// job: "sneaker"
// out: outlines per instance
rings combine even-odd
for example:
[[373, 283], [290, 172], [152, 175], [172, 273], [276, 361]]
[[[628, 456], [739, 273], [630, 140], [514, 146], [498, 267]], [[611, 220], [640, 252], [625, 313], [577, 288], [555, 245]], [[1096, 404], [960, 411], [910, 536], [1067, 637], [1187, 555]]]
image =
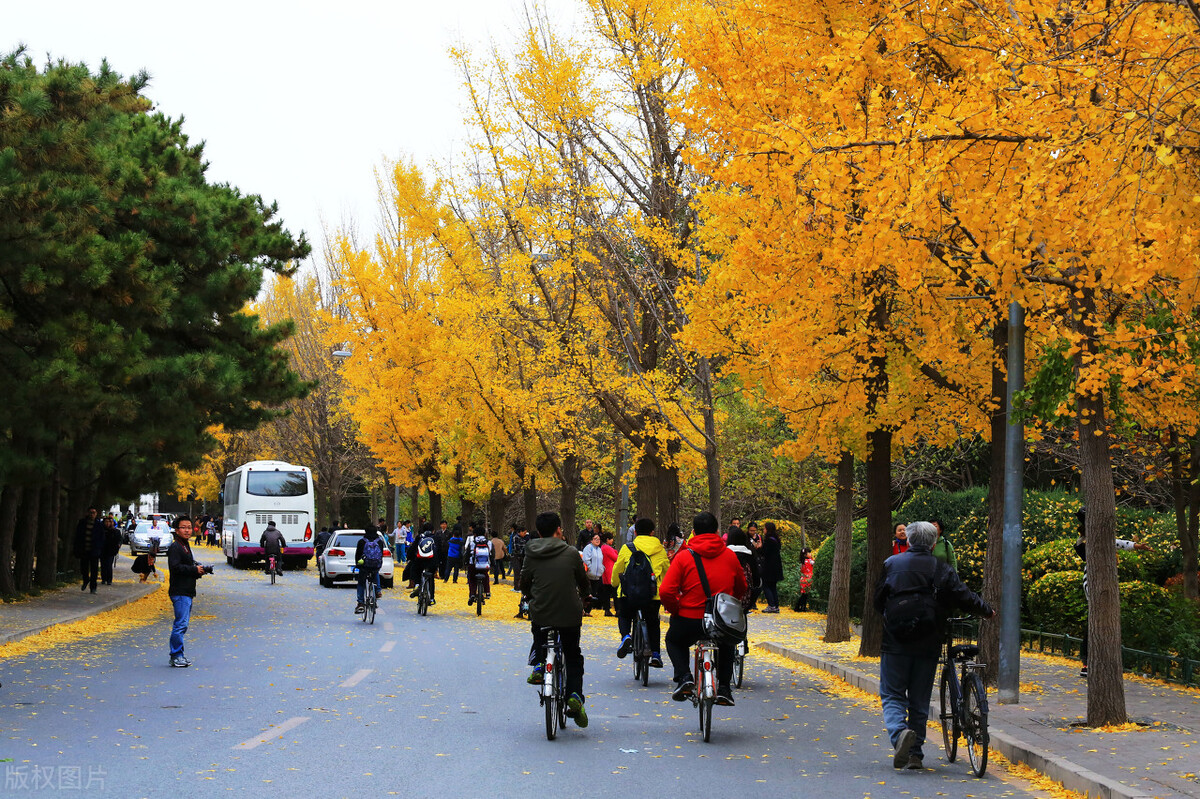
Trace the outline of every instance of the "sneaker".
[[923, 755], [914, 753], [909, 755], [907, 766], [907, 769], [916, 770], [923, 770]]
[[588, 725], [588, 718], [583, 700], [578, 693], [572, 693], [567, 702], [567, 707], [566, 714], [568, 718], [573, 718], [577, 726], [585, 729]]
[[527, 683], [531, 685], [541, 685], [544, 680], [544, 665], [538, 665], [533, 670], [527, 679]]
[[180, 655], [170, 657], [170, 666], [177, 668], [187, 668], [191, 663]]
[[363, 613], [365, 608], [363, 603], [357, 603], [354, 612], [355, 614], [359, 614]]
[[916, 740], [916, 732], [910, 729], [905, 729], [901, 734], [895, 747], [893, 759], [893, 766], [897, 769], [907, 768], [909, 751]]
[[631, 635], [626, 635], [623, 639], [617, 651], [617, 657], [623, 659], [632, 651], [633, 644]]
[[467, 601], [467, 605], [469, 606], [475, 602], [475, 597], [473, 596], [468, 596]]
[[690, 676], [678, 682], [670, 697], [675, 701], [681, 702], [690, 698], [694, 693], [695, 685]]
[[715, 702], [716, 705], [725, 706], [734, 706], [735, 702], [733, 698], [731, 687], [727, 685], [725, 686], [718, 686]]
[[652, 653], [649, 662], [649, 666], [653, 668], [663, 668], [663, 662], [661, 658], [659, 653], [655, 652], [656, 653]]
[[1088, 676], [1088, 667], [1085, 665], [1081, 667], [1079, 674], [1080, 677], [1087, 678]]

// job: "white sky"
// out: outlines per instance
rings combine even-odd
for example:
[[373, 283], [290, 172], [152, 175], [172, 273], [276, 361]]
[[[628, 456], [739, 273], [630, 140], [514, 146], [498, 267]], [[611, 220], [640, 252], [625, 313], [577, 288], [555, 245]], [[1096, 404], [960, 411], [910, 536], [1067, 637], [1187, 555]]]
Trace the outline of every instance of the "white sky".
[[[508, 52], [523, 19], [522, 0], [360, 0], [269, 2], [262, 0], [209, 0], [204, 4], [142, 0], [57, 0], [8, 4], [0, 18], [0, 50], [7, 53], [23, 42], [39, 67], [51, 56], [96, 67], [104, 57], [123, 76], [145, 69], [152, 75], [146, 94], [167, 116], [185, 118], [184, 129], [193, 143], [204, 140], [209, 182], [230, 184], [279, 204], [279, 215], [294, 235], [304, 229], [319, 258], [323, 226], [335, 228], [352, 218], [361, 234], [373, 233], [378, 214], [374, 170], [386, 158], [411, 158], [422, 164], [455, 156], [461, 151], [463, 95], [447, 49], [462, 42], [479, 53], [492, 41]], [[580, 17], [582, 0], [539, 0], [557, 28], [570, 29]]]

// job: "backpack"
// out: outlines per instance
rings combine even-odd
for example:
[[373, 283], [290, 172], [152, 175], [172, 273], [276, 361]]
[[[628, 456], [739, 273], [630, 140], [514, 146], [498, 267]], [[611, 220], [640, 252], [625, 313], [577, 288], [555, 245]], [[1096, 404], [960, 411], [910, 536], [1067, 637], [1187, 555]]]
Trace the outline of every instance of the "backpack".
[[725, 592], [712, 593], [706, 575], [700, 553], [691, 550], [701, 584], [707, 598], [702, 622], [704, 633], [719, 643], [732, 644], [745, 640], [747, 635], [747, 620], [741, 602], [733, 596]]
[[364, 567], [368, 569], [377, 569], [382, 566], [383, 558], [383, 553], [382, 540], [379, 536], [372, 540], [364, 538], [362, 556]]
[[630, 556], [626, 568], [620, 578], [620, 585], [623, 601], [636, 605], [641, 605], [654, 600], [657, 593], [657, 577], [648, 556], [642, 551], [631, 544], [626, 544], [630, 551]]
[[898, 641], [907, 641], [927, 637], [937, 631], [937, 589], [934, 583], [938, 561], [934, 560], [934, 569], [927, 584], [890, 593], [887, 599], [883, 614], [884, 628]]
[[473, 548], [473, 556], [475, 570], [486, 570], [490, 569], [490, 550], [486, 542], [481, 543], [477, 538]]
[[427, 535], [419, 539], [416, 548], [418, 558], [428, 559], [434, 557], [436, 546], [436, 541], [433, 536]]

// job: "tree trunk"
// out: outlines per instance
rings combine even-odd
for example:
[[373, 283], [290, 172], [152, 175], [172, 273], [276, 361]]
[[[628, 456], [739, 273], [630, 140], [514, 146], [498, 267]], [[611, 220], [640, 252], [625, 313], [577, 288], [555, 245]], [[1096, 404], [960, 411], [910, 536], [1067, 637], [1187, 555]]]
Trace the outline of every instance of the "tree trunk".
[[476, 521], [478, 514], [478, 506], [475, 501], [462, 498], [460, 501], [461, 519], [464, 526], [462, 532], [465, 537], [467, 531], [466, 527], [473, 521]]
[[495, 487], [490, 495], [488, 503], [488, 522], [490, 529], [498, 532], [502, 530], [512, 495]]
[[0, 490], [0, 597], [17, 597], [17, 590], [12, 567], [13, 547], [17, 516], [23, 491], [19, 486], [9, 485]]
[[[1198, 587], [1197, 541], [1195, 521], [1197, 517], [1196, 500], [1200, 490], [1195, 484], [1200, 446], [1200, 442], [1195, 437], [1187, 448], [1186, 462], [1188, 468], [1185, 476], [1184, 465], [1185, 461], [1184, 444], [1179, 441], [1177, 432], [1173, 426], [1169, 431], [1169, 454], [1172, 477], [1172, 490], [1176, 520], [1177, 534], [1182, 556], [1183, 591], [1186, 598], [1193, 600], [1200, 598]], [[1187, 512], [1191, 504], [1191, 513]]]
[[[1000, 608], [1002, 588], [1003, 556], [1003, 526], [1005, 447], [1008, 420], [1007, 397], [1007, 376], [1003, 365], [1006, 361], [1008, 337], [1008, 320], [997, 319], [992, 333], [993, 357], [991, 394], [992, 410], [990, 421], [990, 478], [988, 488], [987, 540], [984, 567], [983, 598], [994, 608]], [[1000, 628], [999, 624], [987, 623], [980, 627], [980, 645], [981, 657], [986, 666], [984, 675], [986, 683], [994, 685], [998, 676]]]
[[523, 489], [524, 519], [524, 523], [527, 530], [532, 531], [536, 530], [537, 500], [536, 475], [530, 475], [528, 488]]
[[843, 451], [837, 467], [835, 535], [831, 582], [826, 612], [827, 625], [824, 640], [828, 643], [849, 641], [851, 632], [849, 610], [850, 598], [850, 572], [852, 549], [852, 530], [854, 475], [854, 460], [851, 452]]
[[667, 525], [658, 525], [656, 515], [659, 491], [658, 487], [659, 471], [657, 460], [650, 451], [644, 451], [639, 462], [636, 479], [636, 492], [635, 509], [636, 517], [646, 517], [655, 519], [657, 527], [665, 531]]
[[866, 466], [867, 514], [867, 558], [860, 649], [860, 656], [879, 657], [882, 641], [881, 617], [874, 607], [873, 597], [874, 590], [883, 570], [883, 562], [891, 553], [889, 543], [892, 539], [891, 510], [891, 445], [892, 433], [888, 430], [876, 429], [868, 434], [868, 450]]
[[53, 588], [57, 582], [58, 544], [58, 504], [59, 486], [57, 480], [52, 478], [40, 493], [41, 507], [39, 511], [39, 517], [35, 575], [36, 585], [40, 588]]
[[[670, 525], [679, 522], [680, 504], [680, 489], [679, 472], [677, 466], [664, 466], [660, 464], [658, 471], [658, 487], [656, 529], [665, 531]], [[679, 444], [675, 442], [675, 449]]]
[[419, 524], [420, 517], [419, 512], [420, 489], [419, 485], [414, 485], [409, 488], [410, 520], [413, 525]]
[[45, 488], [25, 488], [21, 508], [17, 517], [18, 525], [15, 535], [15, 552], [14, 579], [17, 591], [27, 595], [32, 589], [41, 504], [41, 498]]
[[1085, 521], [1089, 651], [1088, 671], [1087, 724], [1092, 727], [1126, 723], [1127, 717], [1123, 683], [1119, 589], [1115, 541], [1116, 527], [1115, 494], [1103, 394], [1078, 388], [1085, 375], [1085, 366], [1096, 354], [1095, 321], [1097, 317], [1093, 288], [1079, 287], [1071, 302], [1072, 317], [1081, 336], [1080, 349], [1075, 358], [1079, 431], [1081, 492], [1086, 513]]
[[[708, 358], [702, 356], [699, 360], [697, 371], [701, 382], [701, 407], [705, 437], [705, 447], [704, 451], [708, 493], [708, 511], [719, 519], [722, 494], [719, 452], [717, 448], [717, 433], [711, 381], [711, 370]], [[665, 524], [661, 529], [665, 532]]]
[[442, 498], [440, 494], [432, 489], [428, 489], [430, 521], [434, 529], [438, 529], [442, 520], [443, 511], [442, 506]]
[[562, 468], [563, 477], [562, 484], [562, 493], [560, 503], [560, 513], [562, 528], [567, 541], [574, 545], [578, 538], [578, 530], [576, 525], [577, 503], [578, 490], [582, 479], [582, 466], [577, 456], [570, 454], [563, 459]]

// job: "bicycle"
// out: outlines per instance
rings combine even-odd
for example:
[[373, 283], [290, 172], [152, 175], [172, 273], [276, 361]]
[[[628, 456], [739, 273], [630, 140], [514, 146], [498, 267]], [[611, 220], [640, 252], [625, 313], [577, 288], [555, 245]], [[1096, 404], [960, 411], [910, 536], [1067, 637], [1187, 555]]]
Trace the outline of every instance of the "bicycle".
[[277, 569], [275, 555], [270, 555], [268, 562], [268, 568], [270, 576], [270, 584], [273, 585], [276, 583], [276, 573]]
[[487, 588], [487, 582], [486, 573], [480, 573], [476, 575], [475, 582], [474, 598], [473, 602], [476, 606], [476, 610], [477, 616], [482, 615], [483, 606], [486, 600]]
[[698, 708], [700, 729], [705, 742], [710, 742], [711, 733], [712, 708], [716, 701], [717, 691], [717, 673], [718, 651], [716, 642], [707, 637], [696, 642], [693, 655], [693, 677], [694, 689], [690, 697], [694, 706]]
[[547, 633], [546, 656], [543, 668], [543, 678], [539, 690], [539, 704], [544, 708], [546, 735], [548, 740], [554, 740], [559, 729], [566, 726], [567, 699], [563, 657], [561, 643], [558, 631], [551, 627], [541, 629]]
[[[940, 694], [940, 716], [947, 761], [953, 763], [957, 757], [958, 739], [960, 735], [964, 738], [972, 773], [977, 778], [982, 777], [986, 770], [990, 739], [988, 731], [988, 706], [982, 673], [986, 665], [975, 661], [980, 648], [974, 643], [954, 644], [956, 628], [961, 632], [960, 640], [974, 640], [973, 620], [969, 618], [950, 618], [948, 622], [946, 643], [941, 660], [942, 666], [939, 690]], [[955, 674], [954, 663], [960, 665], [960, 674]]]
[[362, 620], [367, 624], [373, 624], [376, 615], [378, 596], [378, 589], [376, 583], [377, 570], [361, 570], [356, 569], [356, 573], [365, 573], [365, 578]]
[[423, 570], [420, 576], [418, 592], [418, 600], [417, 613], [421, 616], [426, 616], [431, 603], [433, 590], [432, 585], [432, 576], [429, 571]]
[[632, 639], [632, 648], [635, 669], [634, 674], [635, 680], [641, 680], [643, 687], [648, 685], [651, 653], [648, 644], [648, 631], [643, 611], [639, 607], [633, 620]]
[[735, 688], [742, 688], [744, 673], [744, 663], [746, 655], [748, 652], [748, 645], [746, 640], [739, 640], [734, 647], [734, 654], [732, 664], [732, 682]]

